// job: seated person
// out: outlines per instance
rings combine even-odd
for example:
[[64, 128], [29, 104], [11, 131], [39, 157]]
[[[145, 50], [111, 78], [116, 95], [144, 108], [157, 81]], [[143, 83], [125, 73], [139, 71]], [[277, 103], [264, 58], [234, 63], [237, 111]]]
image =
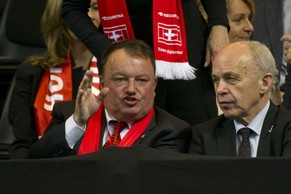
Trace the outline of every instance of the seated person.
[[[251, 34], [253, 33], [254, 29], [252, 22], [255, 13], [254, 1], [252, 0], [226, 0], [227, 15], [229, 23], [230, 28], [229, 31], [229, 38], [230, 42], [234, 42], [244, 40], [250, 40]], [[270, 97], [271, 101], [276, 105], [280, 105], [281, 103], [281, 95], [278, 78], [276, 77], [273, 82], [274, 82], [274, 88], [273, 86], [271, 90]]]
[[[79, 85], [87, 69], [94, 69], [94, 76], [97, 78], [99, 77], [96, 59], [90, 51], [85, 46], [66, 26], [61, 16], [61, 11], [63, 0], [47, 0], [44, 12], [41, 19], [41, 26], [45, 44], [47, 48], [46, 52], [40, 55], [30, 56], [28, 60], [18, 66], [16, 73], [16, 84], [14, 89], [9, 112], [10, 119], [13, 127], [13, 132], [15, 139], [10, 148], [10, 155], [11, 159], [22, 159], [26, 158], [30, 148], [43, 134], [48, 125], [51, 118], [51, 113], [55, 101], [71, 100], [75, 98], [77, 94]], [[98, 7], [96, 0], [91, 0], [91, 5], [88, 11], [88, 15], [94, 24], [96, 29], [100, 26], [100, 21]], [[99, 92], [99, 78], [94, 81], [94, 92], [97, 96]]]
[[226, 0], [226, 10], [227, 16], [229, 23], [229, 34], [228, 32], [229, 40], [230, 42], [234, 42], [242, 40], [250, 40], [251, 35], [254, 30], [254, 28], [252, 24], [252, 20], [254, 16], [255, 7], [254, 6], [254, 1], [252, 0]]
[[192, 140], [189, 147], [189, 153], [194, 154], [218, 156], [233, 156], [256, 157], [279, 156], [291, 156], [291, 112], [281, 107], [275, 106], [269, 99], [271, 89], [274, 85], [274, 78], [278, 73], [273, 56], [267, 47], [260, 43], [253, 41], [241, 41], [232, 43], [224, 48], [214, 59], [213, 63], [212, 74], [218, 103], [223, 113], [223, 114], [209, 121], [193, 126], [192, 133]]
[[[142, 144], [159, 149], [167, 149], [176, 152], [187, 152], [189, 142], [191, 135], [191, 126], [187, 123], [179, 119], [160, 109], [153, 107], [157, 79], [155, 76], [155, 61], [153, 52], [149, 46], [143, 42], [138, 40], [125, 40], [111, 45], [105, 52], [101, 62], [102, 69], [100, 79], [101, 91], [97, 98], [93, 95], [91, 90], [92, 82], [92, 71], [88, 70], [85, 75], [79, 87], [79, 91], [75, 103], [73, 101], [61, 102], [55, 104], [52, 115], [53, 117], [43, 137], [31, 147], [29, 158], [45, 158], [65, 156], [95, 152], [105, 147], [112, 146], [131, 146], [135, 144]], [[118, 134], [114, 128], [114, 121], [122, 122], [126, 123], [123, 130]]]

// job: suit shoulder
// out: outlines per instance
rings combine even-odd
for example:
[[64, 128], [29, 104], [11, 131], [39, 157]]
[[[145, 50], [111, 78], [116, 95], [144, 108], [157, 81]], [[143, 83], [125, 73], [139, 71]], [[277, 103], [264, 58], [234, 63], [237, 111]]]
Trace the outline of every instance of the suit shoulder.
[[210, 119], [201, 123], [194, 125], [195, 126], [191, 127], [197, 131], [203, 132], [207, 133], [214, 130], [218, 128], [221, 128], [223, 123], [228, 119], [223, 115], [219, 115], [221, 116], [218, 116], [212, 119]]
[[183, 127], [187, 127], [191, 125], [190, 124], [183, 120], [171, 114], [166, 111], [159, 108], [155, 107], [156, 121], [157, 123], [161, 123], [171, 125]]
[[283, 108], [285, 107], [280, 106], [278, 112], [278, 120], [282, 119], [286, 120], [290, 120], [291, 122], [291, 110], [289, 109]]
[[46, 71], [40, 66], [30, 64], [32, 63], [26, 62], [22, 62], [17, 68], [17, 72], [24, 72], [22, 71], [27, 72], [42, 72]]
[[71, 100], [69, 101], [60, 101], [55, 103], [53, 107], [53, 115], [64, 115], [65, 118], [69, 117], [70, 115], [74, 113], [75, 105], [75, 101]]

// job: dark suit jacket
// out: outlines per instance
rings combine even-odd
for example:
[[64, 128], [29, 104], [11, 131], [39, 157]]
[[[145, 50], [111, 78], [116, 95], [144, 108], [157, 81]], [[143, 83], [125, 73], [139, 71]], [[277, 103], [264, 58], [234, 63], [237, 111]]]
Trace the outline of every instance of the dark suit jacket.
[[[191, 66], [195, 67], [197, 70], [196, 74], [197, 78], [193, 80], [167, 80], [159, 79], [156, 91], [155, 105], [180, 118], [186, 121], [192, 125], [208, 120], [217, 116], [217, 108], [215, 100], [215, 94], [211, 77], [211, 67], [205, 68], [204, 63], [206, 47], [206, 43], [209, 32], [209, 28], [215, 25], [228, 25], [228, 20], [226, 14], [225, 0], [201, 0], [208, 15], [209, 26], [207, 24], [199, 10], [195, 0], [181, 0], [184, 13], [188, 55], [188, 60]], [[65, 21], [67, 25], [79, 38], [97, 58], [101, 62], [101, 55], [104, 49], [111, 43], [101, 32], [101, 28], [97, 30], [87, 15], [87, 11], [90, 4], [90, 0], [64, 0], [62, 12]], [[126, 0], [129, 14], [136, 39], [143, 40], [153, 47], [152, 12], [152, 0]]]
[[[11, 145], [10, 155], [12, 159], [19, 159], [26, 158], [29, 150], [33, 143], [38, 140], [38, 136], [36, 132], [35, 126], [34, 109], [34, 103], [38, 90], [42, 77], [45, 71], [42, 67], [38, 66], [34, 66], [26, 62], [19, 65], [16, 72], [16, 82], [11, 101], [9, 112], [9, 117], [11, 121], [13, 128], [13, 133], [15, 137], [15, 141]], [[74, 99], [78, 90], [79, 84], [83, 76], [84, 71], [80, 68], [76, 68], [72, 70], [73, 84], [73, 94], [72, 98]]]
[[[223, 114], [221, 116], [201, 124], [194, 126], [192, 130], [192, 140], [189, 147], [189, 153], [194, 154], [217, 156], [236, 156], [236, 137], [234, 125], [232, 119], [226, 118]], [[257, 157], [278, 156], [291, 156], [291, 111], [281, 108], [277, 107], [271, 103], [271, 104], [264, 121], [260, 137], [257, 154]], [[273, 124], [273, 130], [269, 131], [272, 127]]]
[[38, 139], [34, 124], [35, 124], [34, 117], [34, 111], [33, 106], [34, 102], [44, 70], [38, 66], [33, 66], [28, 63], [23, 63], [18, 66], [16, 73], [16, 82], [12, 97], [11, 103], [10, 104], [9, 115], [13, 128], [13, 133], [15, 137], [15, 141], [12, 143], [11, 148], [10, 155], [12, 159], [16, 159], [25, 158], [32, 144]]
[[[190, 137], [191, 139], [191, 126], [187, 123], [160, 109], [155, 108], [155, 113], [153, 118], [143, 134], [134, 144], [143, 144], [153, 148], [170, 150], [176, 152], [186, 152], [188, 148]], [[31, 149], [29, 154], [29, 158], [45, 158], [67, 156], [76, 154], [79, 147], [79, 145], [73, 150], [70, 149], [65, 139], [65, 121], [73, 114], [75, 105], [75, 101], [65, 101], [56, 103], [53, 110], [53, 118], [43, 137], [33, 145]], [[103, 137], [105, 123], [105, 119], [103, 119], [102, 124], [102, 131], [101, 137]]]

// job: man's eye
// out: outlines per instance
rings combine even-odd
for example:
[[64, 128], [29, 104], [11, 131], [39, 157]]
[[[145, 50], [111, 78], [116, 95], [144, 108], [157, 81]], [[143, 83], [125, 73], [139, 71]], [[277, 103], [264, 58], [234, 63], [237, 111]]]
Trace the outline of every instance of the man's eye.
[[147, 82], [147, 79], [146, 79], [140, 78], [142, 79], [137, 79], [138, 82]]
[[236, 82], [237, 81], [239, 80], [237, 78], [232, 76], [227, 76], [229, 77], [226, 77], [227, 82], [232, 83]]
[[125, 78], [115, 78], [116, 83], [117, 82], [121, 82], [125, 81]]
[[212, 78], [213, 82], [214, 83], [218, 83], [219, 81], [219, 79], [215, 77]]
[[136, 82], [142, 85], [146, 84], [149, 80], [150, 79], [144, 78], [138, 78], [137, 77]]
[[227, 76], [227, 79], [231, 79], [232, 80], [233, 79], [237, 79], [233, 76]]

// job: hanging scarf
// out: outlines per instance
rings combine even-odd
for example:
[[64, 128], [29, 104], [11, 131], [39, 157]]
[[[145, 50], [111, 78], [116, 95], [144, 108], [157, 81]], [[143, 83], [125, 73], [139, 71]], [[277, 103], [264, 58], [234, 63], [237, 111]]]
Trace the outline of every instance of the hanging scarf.
[[[101, 139], [101, 130], [102, 117], [104, 110], [104, 103], [102, 103], [99, 108], [97, 112], [92, 115], [90, 119], [85, 133], [81, 144], [78, 153], [78, 155], [94, 152], [98, 151]], [[143, 133], [148, 126], [154, 114], [154, 108], [152, 108], [150, 112], [143, 118], [135, 122], [120, 142], [118, 146], [121, 147], [128, 147], [134, 144], [136, 141]]]
[[[186, 35], [183, 12], [181, 2], [181, 0], [153, 0], [153, 36], [154, 50], [156, 61], [156, 76], [166, 79], [181, 79], [186, 80], [195, 79], [195, 68], [191, 66], [188, 62], [186, 39]], [[126, 0], [98, 0], [98, 4], [102, 27], [105, 35], [113, 42], [129, 39], [135, 39], [134, 34], [127, 9]]]
[[[43, 74], [34, 103], [35, 123], [37, 133], [40, 138], [42, 136], [50, 121], [52, 117], [51, 114], [55, 102], [59, 101], [72, 100], [72, 72], [71, 61], [69, 56], [67, 56], [64, 64], [56, 67], [52, 67]], [[97, 61], [95, 57], [93, 57], [91, 63], [90, 69], [94, 72], [93, 80], [92, 93], [97, 96], [99, 93], [99, 75], [97, 65]]]

